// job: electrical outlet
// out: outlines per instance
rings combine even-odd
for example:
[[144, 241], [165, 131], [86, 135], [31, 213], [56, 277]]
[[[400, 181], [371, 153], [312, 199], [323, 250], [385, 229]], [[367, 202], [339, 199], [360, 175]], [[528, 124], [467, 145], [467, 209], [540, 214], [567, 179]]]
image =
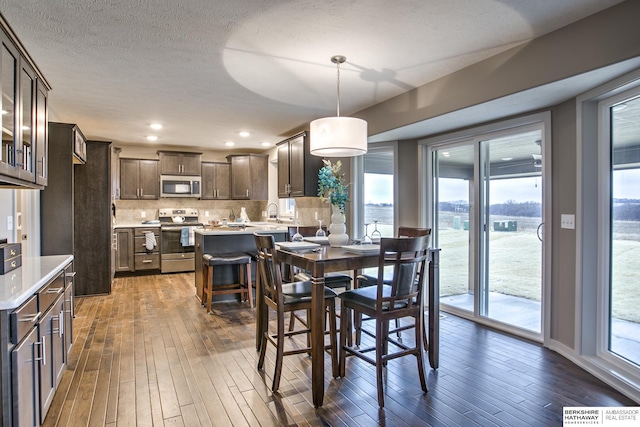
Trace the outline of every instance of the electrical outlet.
[[314, 219], [317, 220], [318, 220], [318, 212], [316, 212], [318, 211], [314, 212]]
[[566, 229], [575, 229], [575, 215], [573, 214], [561, 214], [561, 228]]
[[141, 211], [141, 218], [145, 218], [146, 217], [146, 213], [145, 211]]
[[205, 211], [205, 217], [209, 217], [209, 211]]

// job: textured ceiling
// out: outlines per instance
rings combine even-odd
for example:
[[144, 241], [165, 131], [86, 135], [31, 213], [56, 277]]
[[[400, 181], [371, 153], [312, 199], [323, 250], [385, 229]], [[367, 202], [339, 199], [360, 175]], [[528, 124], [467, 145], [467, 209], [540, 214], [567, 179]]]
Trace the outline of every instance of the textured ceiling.
[[[223, 143], [234, 140], [236, 149], [264, 149], [260, 142], [276, 143], [317, 118], [336, 114], [336, 69], [329, 58], [337, 53], [348, 57], [341, 69], [341, 113], [346, 116], [614, 5], [621, 0], [447, 0], [358, 0], [234, 1], [190, 0], [76, 0], [54, 1], [30, 0], [0, 0], [0, 10], [53, 88], [49, 101], [53, 119], [78, 124], [88, 138], [110, 140], [120, 143], [182, 146], [194, 149], [229, 150]], [[151, 131], [148, 126], [154, 121], [164, 124], [162, 131]], [[157, 133], [159, 140], [151, 144], [144, 137]], [[239, 130], [252, 132], [248, 138], [238, 137]]]

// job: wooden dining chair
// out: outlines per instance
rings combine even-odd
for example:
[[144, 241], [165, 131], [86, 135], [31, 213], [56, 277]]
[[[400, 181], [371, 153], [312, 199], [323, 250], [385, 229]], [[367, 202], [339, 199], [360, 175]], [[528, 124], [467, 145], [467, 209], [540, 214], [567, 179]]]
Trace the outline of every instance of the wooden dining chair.
[[[257, 327], [262, 329], [258, 369], [263, 370], [268, 341], [276, 347], [275, 369], [273, 378], [272, 391], [278, 391], [284, 356], [303, 353], [310, 353], [309, 338], [311, 332], [309, 327], [285, 332], [285, 313], [297, 310], [311, 310], [311, 302], [312, 284], [309, 280], [289, 283], [283, 283], [281, 264], [278, 259], [273, 236], [254, 233], [255, 240], [258, 253], [258, 267], [260, 276], [263, 306], [260, 311], [260, 318], [257, 323]], [[324, 293], [325, 312], [329, 313], [329, 344], [325, 348], [331, 355], [334, 378], [338, 376], [339, 372], [337, 354], [337, 338], [335, 304], [336, 292], [325, 286]], [[307, 345], [285, 350], [285, 338], [302, 334], [307, 334]], [[272, 335], [269, 331], [269, 310], [276, 311], [276, 333]]]
[[[428, 236], [404, 238], [381, 238], [378, 264], [378, 272], [376, 285], [346, 291], [339, 295], [343, 315], [349, 315], [351, 310], [356, 314], [364, 314], [375, 321], [375, 346], [365, 348], [361, 345], [348, 345], [347, 336], [351, 334], [349, 322], [341, 322], [340, 335], [340, 376], [344, 377], [346, 372], [346, 355], [352, 355], [376, 366], [377, 383], [379, 407], [384, 407], [383, 370], [389, 360], [413, 354], [417, 359], [420, 382], [423, 392], [427, 391], [423, 354], [424, 306], [423, 293], [425, 280], [416, 280], [425, 276], [425, 268], [428, 255]], [[415, 330], [414, 346], [392, 338], [393, 330], [389, 330], [389, 321], [401, 319], [412, 319], [412, 326]], [[385, 280], [385, 268], [391, 268], [391, 280]], [[373, 350], [375, 357], [369, 355]]]
[[[405, 226], [399, 226], [398, 228], [397, 237], [401, 238], [410, 237], [430, 236], [431, 232], [431, 228], [417, 228]], [[377, 283], [377, 277], [369, 274], [362, 274], [357, 276], [356, 281], [356, 287], [359, 288], [371, 286], [375, 286]], [[362, 327], [362, 322], [369, 319], [363, 319], [361, 315], [354, 317], [355, 337], [356, 345], [359, 345], [361, 341]], [[395, 331], [399, 340], [401, 340], [401, 332], [404, 328], [401, 328], [399, 319], [397, 319]], [[385, 282], [390, 282], [391, 278], [389, 274], [385, 275]], [[424, 337], [424, 346], [427, 347], [428, 344], [425, 332]]]
[[[352, 277], [348, 274], [340, 272], [330, 272], [324, 274], [325, 286], [335, 290], [344, 288], [346, 290], [351, 289]], [[289, 236], [289, 240], [292, 240], [295, 234], [299, 233], [304, 237], [310, 237], [314, 236], [319, 227], [313, 226], [288, 226]], [[311, 274], [307, 271], [291, 266], [290, 267], [289, 273], [291, 280], [300, 281], [307, 281], [311, 279]], [[305, 320], [292, 311], [290, 315], [289, 330], [294, 330], [296, 319], [306, 324]], [[328, 235], [327, 226], [322, 226], [324, 230]], [[309, 317], [307, 312], [307, 318]]]

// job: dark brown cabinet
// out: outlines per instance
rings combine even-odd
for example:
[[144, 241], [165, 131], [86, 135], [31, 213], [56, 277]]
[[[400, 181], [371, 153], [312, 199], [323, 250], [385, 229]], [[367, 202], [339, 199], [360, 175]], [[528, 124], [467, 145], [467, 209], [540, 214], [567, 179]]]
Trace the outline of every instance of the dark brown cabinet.
[[227, 157], [231, 165], [231, 199], [248, 200], [268, 200], [268, 156], [263, 154], [247, 154], [245, 155], [231, 155]]
[[278, 197], [283, 198], [310, 196], [317, 196], [318, 180], [318, 171], [323, 165], [321, 157], [311, 155], [309, 145], [309, 136], [305, 131], [277, 144], [278, 162]]
[[112, 227], [111, 192], [111, 143], [100, 141], [86, 141], [87, 162], [83, 164], [73, 164], [76, 124], [49, 123], [49, 156], [55, 167], [49, 171], [48, 185], [40, 194], [41, 255], [74, 255], [74, 260], [76, 275], [74, 282], [76, 296], [109, 293], [111, 289], [111, 249]]
[[134, 261], [133, 228], [116, 228], [114, 232], [116, 245], [116, 254], [115, 258], [116, 262], [115, 271], [117, 272], [134, 271]]
[[46, 130], [49, 86], [28, 56], [26, 52], [10, 29], [3, 26], [0, 32], [0, 87], [2, 92], [1, 105], [3, 113], [0, 118], [2, 133], [2, 145], [0, 155], [0, 182], [3, 186], [42, 189], [47, 183], [47, 137]]
[[202, 162], [201, 167], [202, 188], [201, 199], [213, 199], [224, 200], [230, 198], [230, 163]]
[[189, 175], [196, 176], [200, 175], [201, 161], [201, 153], [178, 152], [168, 151], [158, 151], [160, 166], [160, 174], [165, 175]]
[[120, 199], [134, 199], [155, 200], [159, 199], [159, 185], [158, 164], [158, 160], [128, 159], [120, 159]]
[[[160, 254], [160, 227], [137, 227], [135, 228], [118, 228], [115, 230], [116, 250], [116, 272], [128, 272], [150, 270], [159, 270], [161, 261]], [[146, 249], [146, 232], [154, 232], [156, 246], [150, 249]]]

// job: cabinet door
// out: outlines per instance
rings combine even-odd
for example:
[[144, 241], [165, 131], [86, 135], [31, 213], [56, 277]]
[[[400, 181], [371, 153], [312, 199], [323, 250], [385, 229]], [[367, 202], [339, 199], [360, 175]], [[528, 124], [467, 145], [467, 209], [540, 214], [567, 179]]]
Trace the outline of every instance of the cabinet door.
[[18, 101], [17, 97], [18, 91], [16, 75], [19, 68], [19, 54], [13, 45], [0, 30], [0, 39], [2, 46], [2, 50], [0, 58], [1, 71], [0, 78], [0, 86], [2, 90], [2, 96], [0, 97], [1, 109], [6, 112], [0, 116], [2, 135], [2, 145], [0, 153], [0, 173], [11, 176], [18, 176], [18, 171], [16, 166], [16, 137], [15, 130], [17, 127], [17, 119], [18, 115], [17, 108]]
[[235, 156], [231, 158], [231, 199], [249, 199], [250, 173], [250, 156]]
[[214, 180], [216, 189], [216, 193], [215, 198], [225, 200], [230, 198], [230, 165], [227, 163], [219, 163], [215, 165]]
[[140, 164], [139, 171], [140, 199], [144, 199], [155, 200], [159, 198], [159, 186], [158, 165], [158, 161], [152, 160], [139, 160]]
[[203, 162], [201, 165], [201, 181], [202, 185], [201, 192], [201, 199], [206, 200], [215, 199], [215, 180], [214, 176], [215, 168], [215, 164]]
[[49, 310], [45, 314], [39, 323], [40, 339], [43, 352], [40, 362], [40, 399], [41, 405], [40, 412], [41, 418], [40, 422], [43, 422], [53, 398], [64, 365], [63, 360], [63, 355], [64, 347], [62, 339], [63, 322], [62, 297], [61, 295]]
[[38, 381], [39, 371], [37, 362], [39, 358], [38, 328], [34, 327], [31, 331], [11, 353], [11, 364], [13, 404], [13, 409], [14, 425], [23, 426], [35, 426], [40, 425]]
[[249, 187], [249, 198], [252, 200], [268, 200], [268, 156], [264, 155], [251, 155], [250, 158]]
[[19, 167], [19, 178], [26, 181], [35, 182], [34, 154], [35, 142], [35, 133], [33, 130], [35, 126], [35, 108], [36, 80], [35, 73], [26, 63], [26, 61], [21, 61], [22, 65], [20, 75], [20, 128], [18, 148], [16, 151], [16, 162]]
[[164, 152], [159, 152], [160, 170], [160, 174], [177, 175], [181, 173], [181, 157], [180, 153]]
[[181, 175], [190, 175], [195, 176], [200, 175], [201, 154], [197, 153], [182, 153], [181, 159], [182, 169]]
[[305, 195], [305, 170], [304, 166], [305, 162], [304, 153], [304, 138], [301, 136], [289, 142], [289, 158], [290, 192], [290, 197], [300, 197]]
[[35, 158], [35, 162], [36, 184], [47, 186], [47, 175], [48, 139], [47, 131], [48, 131], [47, 123], [48, 99], [48, 92], [44, 85], [38, 80], [37, 84], [36, 103], [36, 117]]
[[137, 199], [139, 192], [139, 161], [135, 159], [121, 159], [120, 164], [120, 199]]
[[64, 309], [64, 351], [65, 363], [68, 363], [68, 358], [74, 341], [73, 336], [73, 319], [75, 314], [74, 307], [74, 281], [75, 273], [73, 270], [72, 263], [65, 268], [65, 286], [63, 307]]
[[290, 182], [291, 184], [289, 173], [289, 143], [284, 143], [278, 146], [277, 152], [278, 158], [278, 198], [286, 198], [290, 197], [289, 194]]
[[115, 230], [116, 238], [116, 272], [127, 271], [134, 271], [133, 229], [129, 228], [119, 228]]

